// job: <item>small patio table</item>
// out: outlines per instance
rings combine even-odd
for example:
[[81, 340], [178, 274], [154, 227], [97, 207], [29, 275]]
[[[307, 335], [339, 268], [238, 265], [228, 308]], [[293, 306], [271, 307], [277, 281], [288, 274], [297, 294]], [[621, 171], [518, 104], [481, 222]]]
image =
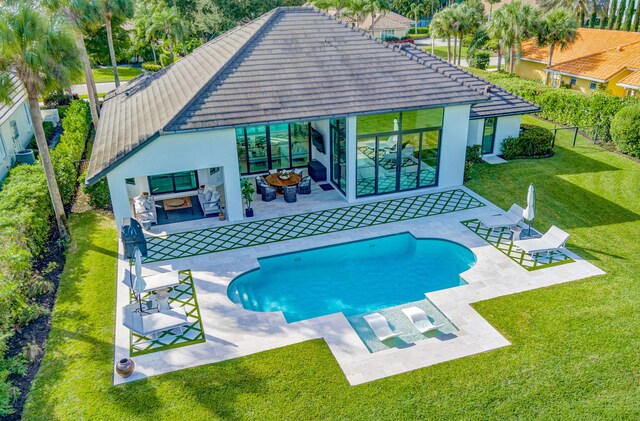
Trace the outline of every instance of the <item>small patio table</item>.
[[265, 181], [270, 185], [276, 187], [279, 194], [283, 194], [283, 187], [287, 186], [296, 185], [301, 181], [302, 177], [300, 175], [290, 172], [288, 178], [280, 178], [281, 173], [277, 173], [271, 174], [265, 177]]

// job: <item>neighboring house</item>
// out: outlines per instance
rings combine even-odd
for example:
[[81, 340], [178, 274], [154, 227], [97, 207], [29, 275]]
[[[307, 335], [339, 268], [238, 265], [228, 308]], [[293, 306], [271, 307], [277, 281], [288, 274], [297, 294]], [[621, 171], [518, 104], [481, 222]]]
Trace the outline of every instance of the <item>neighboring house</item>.
[[640, 33], [586, 28], [578, 28], [579, 38], [564, 51], [558, 47], [554, 50], [552, 65], [548, 66], [549, 47], [537, 47], [534, 40], [528, 40], [523, 44], [522, 57], [516, 64], [514, 72], [524, 78], [544, 81], [546, 72], [550, 73], [550, 85], [558, 87], [563, 86], [589, 93], [599, 88], [615, 96], [638, 95], [640, 74]]
[[11, 73], [10, 78], [13, 85], [13, 89], [10, 95], [10, 106], [0, 102], [0, 180], [3, 180], [11, 167], [15, 162], [16, 153], [26, 148], [30, 141], [34, 133], [28, 106], [26, 91], [16, 76]]
[[106, 96], [88, 170], [89, 185], [107, 176], [116, 222], [132, 216], [132, 199], [143, 192], [151, 192], [156, 200], [196, 195], [201, 184], [217, 185], [223, 196], [229, 221], [243, 220], [240, 178], [266, 173], [270, 169], [305, 167], [313, 160], [327, 168], [327, 179], [348, 203], [357, 203], [387, 193], [411, 194], [418, 189], [454, 187], [463, 184], [466, 146], [481, 143], [486, 154], [499, 153], [502, 139], [519, 134], [521, 114], [537, 112], [538, 107], [415, 47], [386, 44], [313, 8], [277, 8], [252, 22], [221, 35], [160, 72], [144, 75]]
[[[414, 23], [414, 21], [402, 15], [391, 11], [380, 14], [376, 14], [374, 20], [372, 14], [368, 14], [359, 26], [359, 28], [371, 34], [376, 38], [381, 39], [392, 37], [401, 38], [406, 36]], [[340, 16], [340, 20], [352, 24], [356, 24], [352, 18], [345, 16]], [[332, 8], [327, 11], [330, 16], [336, 16], [336, 10]]]

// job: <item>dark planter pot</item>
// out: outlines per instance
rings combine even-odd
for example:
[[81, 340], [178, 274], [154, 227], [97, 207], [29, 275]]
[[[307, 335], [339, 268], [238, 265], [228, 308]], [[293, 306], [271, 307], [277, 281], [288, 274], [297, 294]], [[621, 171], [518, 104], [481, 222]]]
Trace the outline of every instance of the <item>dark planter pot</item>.
[[252, 208], [247, 208], [245, 211], [246, 217], [252, 217], [254, 216], [254, 212]]
[[129, 358], [121, 358], [116, 364], [115, 370], [118, 375], [124, 378], [130, 377], [133, 373], [135, 368], [135, 364], [133, 360]]

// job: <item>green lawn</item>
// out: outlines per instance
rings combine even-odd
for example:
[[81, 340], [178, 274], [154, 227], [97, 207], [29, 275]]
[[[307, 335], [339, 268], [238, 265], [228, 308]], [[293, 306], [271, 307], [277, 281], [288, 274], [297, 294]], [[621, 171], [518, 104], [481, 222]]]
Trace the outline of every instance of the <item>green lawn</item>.
[[554, 223], [572, 234], [568, 247], [609, 273], [606, 275], [477, 303], [474, 307], [511, 342], [511, 346], [350, 388], [324, 341], [316, 340], [225, 362], [180, 371], [117, 387], [111, 387], [113, 348], [117, 233], [110, 215], [93, 212], [72, 215], [70, 221], [73, 240], [61, 281], [45, 357], [23, 414], [26, 420], [76, 419], [99, 420], [124, 419], [202, 419], [533, 419], [637, 419], [640, 415], [640, 357], [640, 320], [638, 316], [640, 260], [640, 165], [620, 155], [611, 153], [580, 139], [575, 149], [570, 147], [571, 136], [564, 132], [558, 142], [556, 155], [549, 159], [516, 161], [501, 165], [476, 164], [471, 188], [506, 209], [515, 200], [523, 206], [529, 181], [536, 183], [539, 205], [536, 226], [544, 230]]
[[[434, 48], [434, 52], [437, 57], [439, 57], [443, 59], [447, 59], [447, 47], [446, 45], [444, 46], [435, 46]], [[467, 47], [462, 47], [462, 58], [466, 59], [467, 57], [469, 48]], [[429, 46], [425, 46], [421, 47], [424, 51], [431, 52], [431, 47]], [[491, 57], [497, 56], [496, 55], [496, 54], [492, 52]], [[452, 46], [452, 53], [451, 53], [453, 56], [453, 43]]]
[[[100, 68], [91, 69], [96, 83], [112, 82], [114, 81], [113, 70], [111, 67], [106, 67]], [[130, 80], [138, 76], [144, 72], [141, 69], [132, 67], [123, 67], [119, 66], [118, 71], [119, 77], [121, 81], [125, 81]], [[82, 76], [80, 80], [75, 83], [79, 84], [84, 83], [84, 76]]]

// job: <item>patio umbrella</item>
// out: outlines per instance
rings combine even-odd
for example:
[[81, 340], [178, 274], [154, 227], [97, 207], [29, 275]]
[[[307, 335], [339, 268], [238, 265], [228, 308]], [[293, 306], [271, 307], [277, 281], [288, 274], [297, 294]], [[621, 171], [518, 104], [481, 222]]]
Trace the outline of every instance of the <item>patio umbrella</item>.
[[535, 216], [535, 208], [536, 194], [534, 185], [531, 183], [528, 190], [527, 199], [527, 206], [524, 212], [523, 216], [529, 223], [529, 230], [528, 234], [531, 235], [531, 229], [533, 220]]
[[134, 251], [135, 280], [132, 284], [132, 289], [137, 296], [137, 300], [139, 301], [140, 311], [142, 312], [141, 294], [144, 290], [146, 288], [146, 284], [142, 276], [142, 254], [140, 250], [136, 247]]

